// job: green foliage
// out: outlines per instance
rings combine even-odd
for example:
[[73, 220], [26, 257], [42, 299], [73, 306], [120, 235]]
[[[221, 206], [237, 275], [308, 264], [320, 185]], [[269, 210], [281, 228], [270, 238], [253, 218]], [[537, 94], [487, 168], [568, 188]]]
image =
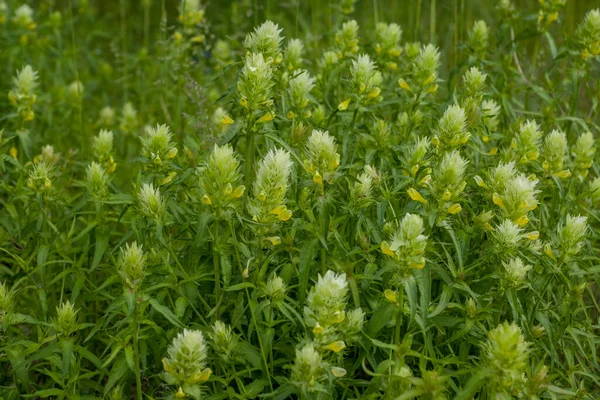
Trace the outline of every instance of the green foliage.
[[[0, 87], [0, 211], [0, 398], [113, 399], [218, 399], [291, 398], [314, 399], [600, 399], [600, 245], [600, 161], [595, 142], [599, 133], [600, 11], [588, 10], [573, 23], [575, 6], [563, 0], [518, 3], [502, 0], [482, 14], [463, 1], [429, 2], [430, 20], [424, 28], [421, 2], [374, 2], [356, 1], [222, 2], [180, 1], [38, 1], [34, 9], [20, 0], [0, 0], [0, 59], [4, 76]], [[383, 22], [401, 14], [407, 23]]]

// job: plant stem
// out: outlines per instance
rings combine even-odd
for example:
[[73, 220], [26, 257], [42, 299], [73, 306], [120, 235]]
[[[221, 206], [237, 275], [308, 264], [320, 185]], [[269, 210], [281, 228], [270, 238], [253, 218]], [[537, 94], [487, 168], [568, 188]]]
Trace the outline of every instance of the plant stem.
[[213, 264], [215, 280], [215, 290], [216, 308], [215, 317], [217, 321], [220, 316], [220, 311], [221, 293], [220, 272], [219, 257], [219, 253], [217, 249], [219, 238], [219, 222], [217, 219], [214, 224], [213, 231], [213, 241], [212, 245], [213, 257]]
[[396, 319], [395, 333], [394, 342], [395, 346], [400, 344], [400, 340], [402, 323], [404, 307], [404, 287], [401, 287], [399, 291], [399, 295], [398, 304], [399, 308]]
[[133, 337], [134, 357], [134, 361], [136, 381], [136, 400], [142, 400], [142, 387], [140, 369], [140, 361], [138, 340], [139, 328], [139, 320], [137, 300], [137, 292], [134, 292], [134, 301], [136, 302], [133, 315], [132, 329], [134, 332]]
[[245, 167], [245, 177], [246, 187], [250, 190], [252, 179], [254, 162], [255, 146], [255, 140], [254, 135], [251, 131], [251, 129], [248, 129], [247, 138], [246, 148]]

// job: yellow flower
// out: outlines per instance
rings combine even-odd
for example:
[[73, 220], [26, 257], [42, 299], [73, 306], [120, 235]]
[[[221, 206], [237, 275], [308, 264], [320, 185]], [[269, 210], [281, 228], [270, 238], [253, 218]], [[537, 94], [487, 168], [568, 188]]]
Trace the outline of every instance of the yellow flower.
[[389, 256], [395, 256], [395, 255], [394, 251], [392, 251], [388, 242], [384, 241], [381, 244], [381, 251], [385, 254]]
[[568, 170], [561, 170], [563, 171], [556, 172], [554, 175], [554, 176], [565, 179], [565, 178], [569, 178], [571, 176], [571, 172]]
[[488, 154], [491, 155], [496, 155], [498, 152], [498, 147], [495, 147], [490, 150], [489, 150]]
[[410, 197], [412, 200], [420, 202], [424, 204], [427, 204], [428, 202], [416, 189], [412, 188], [409, 188], [407, 192]]
[[346, 371], [345, 369], [338, 367], [332, 367], [331, 371], [334, 376], [337, 377], [341, 377], [345, 376], [347, 372]]
[[313, 177], [313, 182], [319, 185], [322, 185], [323, 183], [323, 179], [321, 175], [320, 175], [318, 171], [316, 171]]
[[177, 397], [175, 398], [184, 398], [186, 396], [184, 392], [183, 391], [182, 387], [179, 387], [178, 391], [177, 391], [175, 396]]
[[12, 158], [17, 159], [18, 153], [18, 152], [17, 148], [13, 146], [13, 147], [10, 148], [9, 153]]
[[489, 188], [486, 183], [485, 183], [481, 177], [476, 175], [474, 178], [478, 186], [479, 186], [485, 189], [489, 189]]
[[272, 237], [266, 237], [266, 241], [267, 240], [274, 246], [279, 245], [281, 242], [281, 238], [278, 236], [274, 236]]
[[397, 304], [397, 294], [396, 292], [389, 289], [386, 289], [384, 292], [384, 297], [390, 302], [394, 304]]
[[206, 205], [212, 205], [212, 202], [209, 196], [205, 194], [202, 198], [201, 201]]
[[429, 93], [433, 93], [437, 92], [439, 86], [437, 85], [439, 84], [435, 84], [431, 86], [427, 89], [428, 94]]
[[269, 122], [273, 120], [275, 116], [273, 113], [269, 112], [262, 116], [256, 121], [259, 123], [264, 123]]
[[349, 97], [348, 99], [340, 103], [339, 102], [338, 109], [339, 111], [343, 111], [347, 110], [351, 99]]
[[381, 89], [377, 87], [378, 88], [373, 89], [367, 96], [368, 99], [373, 99], [377, 98], [380, 94], [381, 93]]
[[539, 232], [537, 231], [533, 231], [526, 234], [525, 235], [526, 238], [532, 241], [535, 240], [537, 240], [539, 237]]
[[234, 198], [238, 198], [242, 197], [245, 191], [245, 187], [244, 185], [240, 185], [232, 192], [231, 196]]
[[324, 332], [324, 328], [317, 322], [315, 326], [312, 330], [313, 334], [318, 335]]
[[176, 173], [173, 171], [174, 172], [170, 172], [168, 176], [166, 177], [161, 181], [162, 185], [164, 185], [171, 182], [174, 177], [175, 177]]
[[223, 115], [220, 120], [221, 124], [226, 125], [230, 125], [234, 123], [234, 121], [231, 117], [227, 115]]
[[453, 215], [456, 214], [460, 213], [462, 210], [462, 208], [460, 204], [456, 203], [454, 204], [448, 208], [448, 213], [453, 214]]
[[521, 226], [525, 226], [529, 221], [528, 217], [525, 215], [524, 215], [520, 217], [514, 222], [518, 225]]
[[335, 341], [331, 343], [325, 346], [324, 345], [324, 349], [333, 351], [333, 352], [337, 353], [343, 350], [346, 346], [344, 342], [342, 341]]
[[493, 193], [492, 199], [493, 203], [500, 207], [504, 209], [505, 207], [504, 203], [501, 197], [497, 193]]
[[277, 215], [281, 221], [286, 221], [290, 219], [292, 215], [292, 211], [287, 209], [285, 205], [281, 205], [268, 212], [272, 215]]
[[412, 90], [409, 84], [402, 78], [401, 77], [398, 81], [399, 86], [403, 89], [408, 90], [406, 91], [412, 92]]
[[287, 114], [287, 118], [291, 120], [295, 118], [295, 113], [291, 111], [290, 110]]

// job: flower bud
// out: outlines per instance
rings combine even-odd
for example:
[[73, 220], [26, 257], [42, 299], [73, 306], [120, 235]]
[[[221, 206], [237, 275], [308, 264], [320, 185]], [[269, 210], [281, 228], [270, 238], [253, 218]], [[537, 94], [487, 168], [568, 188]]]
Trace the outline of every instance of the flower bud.
[[296, 357], [291, 369], [291, 380], [293, 384], [300, 387], [309, 392], [313, 392], [318, 388], [318, 384], [326, 378], [325, 368], [325, 364], [313, 344], [307, 344], [301, 349], [296, 351]]
[[200, 393], [200, 389], [199, 384], [205, 382], [210, 376], [212, 372], [209, 368], [205, 368], [207, 355], [207, 349], [202, 332], [195, 330], [190, 330], [184, 329], [183, 333], [179, 333], [167, 350], [167, 357], [163, 358], [164, 376], [165, 381], [170, 385], [177, 385], [184, 395], [190, 395], [194, 397], [199, 397]]
[[93, 198], [97, 200], [101, 200], [106, 198], [108, 194], [108, 178], [103, 167], [96, 162], [92, 162], [86, 169], [85, 180], [85, 184], [89, 193], [91, 194]]
[[515, 324], [510, 324], [505, 322], [494, 329], [488, 332], [488, 338], [486, 342], [483, 346], [483, 358], [494, 374], [492, 378], [502, 388], [509, 389], [523, 380], [523, 374], [527, 366], [529, 349], [529, 345], [525, 340], [520, 328]]
[[272, 275], [268, 280], [265, 286], [264, 291], [265, 295], [270, 299], [273, 304], [278, 304], [282, 303], [286, 296], [287, 286], [281, 277], [276, 275]]
[[276, 59], [276, 57], [280, 52], [280, 45], [283, 39], [281, 36], [282, 29], [276, 24], [268, 20], [255, 29], [254, 32], [247, 34], [244, 43], [244, 48], [250, 53], [262, 54], [265, 59]]
[[212, 336], [213, 342], [213, 350], [226, 362], [230, 361], [237, 355], [239, 338], [233, 331], [231, 327], [220, 321], [216, 321], [213, 327], [213, 332]]
[[166, 207], [158, 188], [155, 189], [152, 183], [148, 184], [143, 184], [137, 195], [138, 203], [138, 207], [141, 213], [150, 218], [156, 219], [160, 219], [164, 214]]
[[56, 318], [53, 322], [54, 327], [57, 332], [61, 335], [67, 337], [74, 333], [78, 328], [77, 316], [78, 310], [75, 310], [73, 304], [71, 304], [69, 300], [68, 300], [56, 308]]
[[350, 57], [358, 52], [358, 32], [359, 28], [358, 23], [354, 20], [350, 20], [352, 21], [345, 22], [339, 30], [335, 34], [335, 42], [338, 50], [340, 54], [344, 57]]
[[291, 172], [292, 164], [290, 153], [281, 149], [270, 150], [264, 158], [259, 164], [253, 186], [253, 199], [250, 200], [249, 209], [252, 215], [256, 216], [259, 221], [270, 222], [285, 221], [291, 217], [291, 211], [286, 209], [285, 205], [286, 199], [286, 195], [289, 185], [289, 179]]
[[510, 288], [520, 289], [524, 285], [526, 278], [527, 272], [533, 267], [530, 265], [525, 265], [519, 257], [515, 257], [508, 262], [503, 262], [504, 271], [503, 282], [504, 286]]

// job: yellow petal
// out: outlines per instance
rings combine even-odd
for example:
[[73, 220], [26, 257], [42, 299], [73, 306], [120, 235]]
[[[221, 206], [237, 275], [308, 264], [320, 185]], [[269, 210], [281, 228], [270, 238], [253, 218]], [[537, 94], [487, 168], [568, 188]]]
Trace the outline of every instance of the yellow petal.
[[330, 320], [332, 324], [340, 323], [344, 321], [345, 319], [345, 312], [343, 311], [336, 311], [333, 315]]
[[202, 198], [201, 201], [206, 205], [212, 205], [212, 202], [209, 196], [205, 194]]
[[423, 269], [425, 265], [425, 260], [423, 257], [419, 262], [415, 262], [410, 264], [409, 265], [410, 268], [419, 269]]
[[316, 171], [313, 177], [313, 182], [319, 185], [322, 185], [323, 183], [323, 179], [321, 175], [320, 175], [318, 171]]
[[377, 98], [380, 94], [381, 93], [381, 89], [377, 87], [378, 88], [373, 89], [367, 96], [368, 99], [373, 99]]
[[543, 250], [544, 252], [549, 258], [554, 259], [555, 259], [554, 255], [549, 243], [547, 243], [546, 245], [545, 243]]
[[345, 369], [337, 367], [332, 367], [331, 370], [332, 374], [336, 377], [341, 377], [345, 376], [347, 372], [346, 371]]
[[183, 391], [182, 387], [179, 387], [178, 391], [177, 391], [175, 396], [177, 397], [175, 398], [184, 398], [186, 396], [184, 392]]
[[385, 254], [389, 256], [395, 256], [395, 255], [394, 251], [392, 251], [388, 242], [384, 241], [381, 244], [381, 251]]
[[242, 197], [245, 191], [245, 187], [244, 185], [240, 185], [232, 192], [231, 196], [234, 198], [238, 198]]
[[17, 148], [13, 146], [13, 147], [10, 148], [9, 153], [12, 158], [17, 159], [18, 153], [18, 152]]
[[271, 237], [266, 237], [266, 241], [267, 240], [274, 246], [279, 245], [281, 242], [281, 238], [278, 236], [273, 236]]
[[449, 201], [450, 200], [452, 195], [451, 192], [446, 189], [443, 195], [442, 196], [442, 200], [447, 201]]
[[431, 86], [427, 89], [428, 94], [429, 93], [433, 93], [437, 92], [438, 88], [439, 88], [438, 84], [435, 84]]
[[220, 120], [221, 124], [226, 125], [230, 125], [234, 123], [234, 121], [231, 117], [227, 115], [223, 115]]
[[495, 147], [491, 149], [488, 153], [490, 155], [496, 155], [498, 152], [498, 147]]
[[478, 186], [483, 187], [481, 188], [489, 189], [489, 188], [486, 183], [485, 183], [481, 177], [476, 175], [474, 178]]
[[262, 116], [257, 120], [257, 123], [264, 123], [269, 122], [273, 120], [275, 116], [273, 113], [268, 112]]
[[526, 238], [532, 241], [535, 240], [537, 240], [539, 237], [539, 232], [537, 231], [533, 231], [526, 234], [525, 235]]
[[568, 178], [571, 176], [571, 172], [568, 170], [563, 170], [554, 174], [554, 176], [558, 177], [563, 179]]
[[514, 222], [518, 225], [521, 226], [525, 226], [529, 221], [528, 217], [525, 215], [524, 215], [520, 217]]
[[412, 90], [409, 84], [402, 78], [401, 77], [398, 81], [398, 83], [401, 88], [406, 90], [412, 92]]
[[295, 113], [291, 111], [290, 110], [287, 114], [287, 118], [290, 119], [290, 120], [295, 118]]
[[448, 213], [451, 214], [457, 214], [461, 212], [462, 210], [462, 208], [460, 204], [456, 203], [454, 204], [448, 208]]
[[503, 209], [505, 208], [505, 206], [501, 197], [497, 193], [493, 193], [492, 199], [493, 203]]
[[407, 192], [410, 197], [412, 200], [420, 202], [424, 204], [427, 204], [428, 202], [416, 189], [412, 188], [409, 188]]
[[330, 350], [336, 353], [337, 353], [343, 350], [346, 346], [344, 342], [342, 341], [335, 341], [323, 347], [327, 350]]
[[347, 110], [351, 99], [349, 97], [348, 99], [340, 103], [339, 102], [338, 109], [339, 111], [343, 111]]
[[396, 292], [389, 289], [386, 289], [384, 292], [384, 297], [390, 302], [394, 304], [397, 304], [397, 294]]
[[318, 335], [324, 332], [324, 328], [317, 322], [315, 326], [312, 330], [313, 334]]
[[281, 221], [287, 221], [291, 218], [293, 214], [291, 210], [285, 210], [284, 212], [279, 215], [280, 222]]

